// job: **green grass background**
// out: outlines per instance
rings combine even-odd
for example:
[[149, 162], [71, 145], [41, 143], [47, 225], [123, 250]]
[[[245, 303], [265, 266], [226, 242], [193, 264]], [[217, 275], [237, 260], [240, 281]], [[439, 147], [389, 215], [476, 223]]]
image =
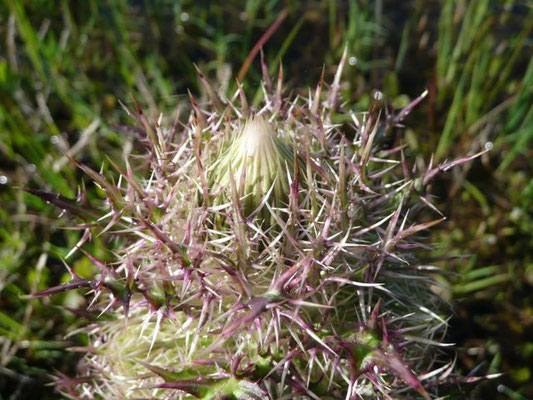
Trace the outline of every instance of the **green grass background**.
[[[79, 232], [65, 229], [66, 221], [57, 219], [57, 210], [20, 190], [24, 187], [52, 191], [74, 198], [85, 177], [64, 159], [65, 152], [97, 169], [105, 162], [105, 156], [119, 157], [133, 134], [117, 127], [128, 122], [118, 100], [131, 105], [134, 97], [153, 114], [157, 110], [173, 116], [178, 105], [188, 103], [187, 89], [203, 99], [194, 63], [215, 83], [235, 88], [234, 79], [255, 44], [280, 15], [287, 15], [263, 47], [270, 74], [276, 74], [282, 61], [286, 87], [305, 95], [307, 87], [316, 85], [324, 68], [329, 81], [345, 46], [349, 50], [342, 85], [343, 100], [354, 110], [365, 110], [375, 89], [382, 92], [389, 109], [400, 108], [428, 88], [428, 98], [409, 116], [403, 140], [410, 144], [409, 160], [448, 159], [478, 151], [491, 142], [493, 150], [480, 159], [441, 177], [433, 186], [440, 208], [450, 219], [432, 235], [435, 251], [427, 255], [428, 262], [437, 263], [445, 272], [437, 277], [448, 288], [445, 293], [455, 310], [448, 336], [458, 345], [457, 365], [464, 374], [505, 373], [502, 378], [479, 385], [467, 396], [482, 399], [533, 399], [533, 248], [533, 8], [528, 1], [453, 0], [399, 1], [377, 0], [223, 1], [117, 0], [97, 1], [1, 0], [0, 11], [0, 399], [59, 398], [45, 385], [54, 371], [73, 374], [76, 356], [65, 347], [83, 344], [83, 336], [63, 337], [83, 322], [61, 307], [85, 304], [82, 294], [71, 293], [30, 301], [21, 296], [67, 279], [62, 260], [79, 239]], [[244, 89], [250, 97], [259, 100], [261, 71], [258, 55], [244, 77]], [[94, 273], [86, 259], [73, 257], [69, 262], [81, 276]], [[97, 238], [90, 245], [96, 256], [106, 259], [101, 241]], [[102, 195], [88, 184], [88, 197]]]

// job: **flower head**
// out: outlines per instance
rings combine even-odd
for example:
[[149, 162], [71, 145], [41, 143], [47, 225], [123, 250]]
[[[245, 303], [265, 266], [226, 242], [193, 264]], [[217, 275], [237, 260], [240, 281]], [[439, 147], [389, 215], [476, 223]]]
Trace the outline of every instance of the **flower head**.
[[[246, 121], [243, 128], [230, 137], [220, 152], [218, 160], [212, 164], [209, 171], [212, 190], [223, 190], [222, 200], [232, 199], [231, 191], [236, 190], [241, 201], [243, 212], [246, 217], [263, 207], [267, 200], [272, 207], [286, 207], [288, 202], [294, 159], [294, 150], [285, 138], [278, 137], [271, 124], [261, 115], [256, 115]], [[269, 212], [265, 211], [260, 214], [265, 217]]]

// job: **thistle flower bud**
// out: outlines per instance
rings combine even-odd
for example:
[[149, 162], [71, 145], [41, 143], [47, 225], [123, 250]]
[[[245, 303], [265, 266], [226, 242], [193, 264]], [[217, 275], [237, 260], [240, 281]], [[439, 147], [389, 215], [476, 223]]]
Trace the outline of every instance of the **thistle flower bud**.
[[[294, 159], [293, 148], [283, 139], [277, 136], [272, 126], [259, 114], [246, 121], [241, 131], [228, 139], [228, 143], [224, 145], [220, 157], [212, 166], [209, 171], [212, 190], [223, 190], [222, 196], [218, 199], [232, 199], [231, 191], [236, 189], [241, 202], [244, 216], [248, 216], [255, 212], [267, 200], [272, 207], [285, 207], [288, 202]], [[269, 213], [265, 210], [261, 214], [266, 217]]]
[[[98, 172], [78, 164], [107, 193], [109, 210], [79, 206], [71, 200], [49, 193], [29, 191], [66, 210], [121, 238], [116, 261], [108, 264], [86, 254], [102, 273], [93, 279], [83, 279], [70, 270], [72, 281], [35, 294], [40, 297], [70, 289], [91, 288], [97, 297], [91, 306], [114, 318], [100, 318], [87, 328], [90, 341], [78, 381], [66, 379], [57, 382], [61, 392], [72, 399], [259, 399], [352, 399], [373, 400], [431, 398], [425, 386], [435, 388], [450, 372], [453, 362], [443, 366], [438, 348], [447, 323], [440, 315], [442, 300], [431, 288], [431, 279], [424, 267], [416, 264], [416, 252], [422, 245], [411, 237], [443, 220], [409, 224], [409, 210], [420, 202], [421, 190], [440, 172], [476, 157], [472, 156], [434, 167], [418, 178], [412, 178], [399, 146], [381, 154], [373, 141], [378, 133], [399, 122], [421, 98], [384, 122], [374, 110], [359, 117], [352, 112], [353, 131], [346, 135], [330, 116], [336, 107], [342, 61], [328, 95], [322, 97], [320, 81], [314, 96], [292, 113], [295, 103], [281, 98], [281, 86], [268, 100], [261, 113], [244, 122], [234, 103], [222, 111], [222, 101], [212, 101], [216, 109], [210, 116], [191, 98], [193, 111], [180, 146], [174, 146], [159, 124], [154, 129], [142, 114], [130, 111], [149, 140], [148, 160], [152, 170], [143, 181], [135, 180], [128, 162], [125, 171], [113, 164], [127, 183], [116, 186]], [[91, 236], [88, 227], [76, 250]], [[199, 204], [200, 187], [205, 203]], [[432, 372], [435, 360], [439, 360], [438, 369]], [[434, 209], [427, 197], [422, 202]], [[218, 224], [228, 217], [233, 223]], [[223, 140], [223, 132], [234, 132]]]

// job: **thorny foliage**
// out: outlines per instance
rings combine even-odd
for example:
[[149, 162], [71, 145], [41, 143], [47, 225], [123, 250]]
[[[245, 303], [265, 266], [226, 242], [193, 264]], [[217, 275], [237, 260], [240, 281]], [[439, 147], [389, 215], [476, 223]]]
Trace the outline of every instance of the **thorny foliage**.
[[[431, 290], [431, 267], [417, 264], [416, 251], [426, 246], [416, 239], [418, 233], [442, 221], [441, 217], [425, 223], [412, 223], [409, 217], [425, 206], [436, 212], [425, 189], [437, 173], [472, 159], [475, 155], [420, 171], [408, 167], [400, 146], [383, 151], [377, 143], [399, 125], [424, 94], [399, 113], [381, 113], [378, 100], [366, 114], [349, 112], [350, 124], [334, 124], [331, 117], [339, 112], [338, 95], [344, 56], [334, 79], [325, 94], [323, 78], [308, 97], [283, 98], [282, 69], [275, 84], [264, 74], [264, 104], [260, 110], [251, 109], [241, 89], [230, 99], [221, 98], [200, 71], [200, 78], [211, 100], [205, 109], [191, 96], [191, 114], [186, 123], [177, 122], [170, 128], [161, 127], [161, 119], [151, 122], [139, 107], [129, 111], [148, 149], [140, 171], [150, 171], [143, 180], [136, 178], [127, 159], [123, 169], [109, 160], [120, 175], [116, 185], [86, 165], [78, 164], [107, 195], [106, 210], [95, 208], [75, 202], [53, 194], [30, 191], [85, 220], [84, 235], [73, 251], [79, 251], [95, 232], [121, 237], [126, 243], [113, 263], [105, 263], [86, 253], [102, 273], [93, 279], [83, 279], [72, 272], [71, 282], [35, 294], [43, 296], [70, 289], [89, 288], [94, 297], [90, 307], [104, 314], [84, 328], [91, 338], [77, 378], [61, 376], [55, 380], [61, 393], [72, 398], [101, 399], [181, 398], [224, 399], [370, 399], [431, 398], [442, 382], [451, 377], [454, 363], [440, 350], [446, 326], [440, 297]], [[233, 143], [255, 132], [248, 124], [261, 124], [265, 141], [254, 142], [254, 149], [241, 158]]]

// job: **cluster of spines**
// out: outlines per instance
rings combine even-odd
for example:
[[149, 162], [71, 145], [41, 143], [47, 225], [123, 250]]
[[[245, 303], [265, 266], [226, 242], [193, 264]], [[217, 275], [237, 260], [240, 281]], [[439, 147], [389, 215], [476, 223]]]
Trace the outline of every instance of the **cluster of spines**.
[[[137, 130], [147, 145], [151, 176], [137, 181], [127, 161], [125, 170], [109, 160], [121, 177], [117, 186], [102, 174], [77, 163], [106, 193], [109, 210], [101, 211], [48, 193], [32, 192], [85, 220], [79, 250], [95, 228], [128, 238], [116, 264], [107, 264], [86, 253], [102, 273], [93, 279], [83, 279], [71, 271], [71, 282], [39, 293], [38, 297], [85, 286], [94, 292], [92, 307], [113, 315], [115, 320], [98, 319], [87, 327], [91, 342], [80, 379], [57, 379], [63, 393], [74, 398], [142, 398], [246, 398], [384, 399], [409, 397], [409, 387], [425, 399], [431, 398], [425, 386], [435, 387], [454, 363], [443, 363], [437, 350], [447, 321], [439, 317], [441, 301], [430, 289], [431, 282], [415, 259], [421, 245], [412, 237], [443, 219], [408, 226], [408, 212], [416, 202], [432, 207], [424, 189], [438, 173], [475, 156], [432, 167], [415, 180], [402, 154], [403, 145], [382, 152], [375, 143], [404, 118], [423, 96], [398, 113], [380, 118], [377, 102], [368, 113], [351, 113], [350, 135], [331, 121], [336, 114], [344, 55], [327, 94], [322, 94], [323, 79], [309, 98], [283, 99], [281, 69], [275, 91], [265, 74], [265, 107], [255, 112], [249, 107], [240, 85], [234, 99], [221, 99], [203, 74], [199, 73], [213, 108], [208, 112], [191, 96], [190, 120], [165, 131], [160, 120], [150, 121], [138, 106], [127, 113], [137, 121]], [[283, 155], [268, 190], [261, 190], [258, 199], [249, 191], [246, 180], [253, 179], [253, 169], [232, 170], [230, 142], [256, 113], [290, 152]], [[217, 157], [227, 157], [228, 161], [217, 168]], [[276, 193], [279, 182], [289, 193]]]

